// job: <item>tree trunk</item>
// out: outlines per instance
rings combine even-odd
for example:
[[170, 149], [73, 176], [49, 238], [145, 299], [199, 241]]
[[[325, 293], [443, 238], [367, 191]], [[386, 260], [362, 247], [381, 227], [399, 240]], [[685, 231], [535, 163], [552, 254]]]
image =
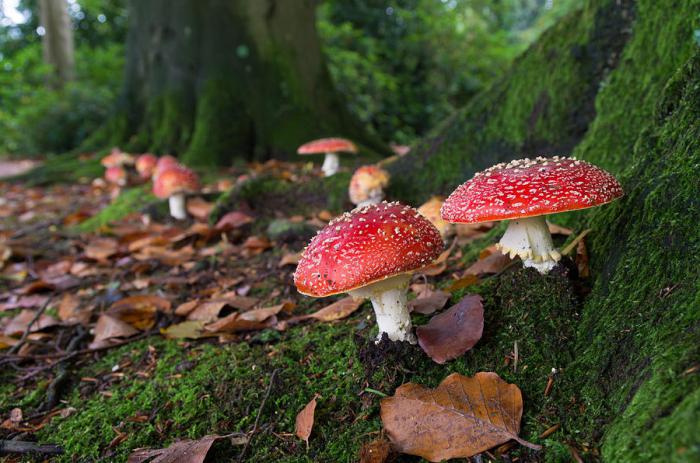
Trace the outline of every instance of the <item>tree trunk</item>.
[[289, 156], [303, 142], [322, 136], [345, 136], [374, 151], [385, 151], [383, 144], [370, 138], [348, 112], [333, 88], [322, 55], [315, 27], [315, 2], [308, 0], [161, 0], [147, 1], [131, 0], [123, 119], [119, 127], [121, 138], [131, 141], [131, 149], [178, 154], [188, 163], [201, 165], [230, 162], [232, 158], [257, 159]]
[[42, 49], [44, 62], [53, 68], [53, 73], [49, 79], [49, 85], [55, 88], [61, 88], [69, 81], [75, 78], [74, 44], [71, 21], [69, 16], [67, 3], [63, 0], [39, 0], [40, 25], [45, 29], [42, 39]]

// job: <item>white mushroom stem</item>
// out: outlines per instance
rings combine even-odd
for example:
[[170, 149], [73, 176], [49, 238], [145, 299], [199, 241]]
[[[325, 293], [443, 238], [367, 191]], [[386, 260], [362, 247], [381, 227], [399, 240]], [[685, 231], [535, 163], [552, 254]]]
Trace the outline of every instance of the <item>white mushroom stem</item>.
[[340, 164], [338, 154], [329, 152], [325, 154], [324, 163], [323, 161], [322, 170], [325, 177], [331, 176], [338, 172]]
[[176, 193], [169, 197], [169, 207], [170, 213], [172, 217], [178, 220], [183, 220], [187, 218], [186, 206], [185, 197], [184, 193]]
[[361, 208], [364, 207], [381, 203], [384, 198], [383, 192], [381, 188], [375, 188], [368, 193], [367, 198], [357, 204], [357, 207]]
[[353, 298], [369, 298], [374, 309], [379, 330], [376, 343], [381, 340], [383, 333], [387, 333], [388, 337], [391, 341], [405, 341], [416, 345], [416, 338], [412, 331], [412, 325], [409, 311], [407, 305], [407, 289], [411, 278], [411, 274], [401, 274], [348, 292]]
[[503, 253], [513, 258], [517, 255], [522, 259], [524, 267], [533, 267], [543, 274], [547, 274], [561, 258], [561, 254], [555, 249], [544, 215], [511, 220], [504, 235], [496, 246]]

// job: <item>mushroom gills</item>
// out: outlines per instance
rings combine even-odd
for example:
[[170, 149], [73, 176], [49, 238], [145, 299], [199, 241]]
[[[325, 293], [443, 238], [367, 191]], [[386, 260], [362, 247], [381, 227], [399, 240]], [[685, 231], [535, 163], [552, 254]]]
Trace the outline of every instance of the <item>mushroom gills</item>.
[[340, 164], [338, 155], [335, 153], [329, 152], [325, 154], [324, 163], [323, 161], [322, 170], [326, 177], [333, 175], [338, 172]]
[[405, 341], [415, 345], [417, 341], [412, 331], [412, 325], [407, 303], [407, 290], [412, 274], [401, 274], [371, 284], [348, 292], [353, 298], [369, 298], [373, 306], [379, 331], [375, 344], [379, 342], [385, 332], [391, 341]]
[[185, 204], [185, 197], [184, 193], [176, 193], [169, 197], [169, 205], [170, 213], [172, 217], [178, 220], [183, 220], [187, 218], [186, 208]]
[[524, 267], [533, 267], [541, 273], [545, 274], [552, 270], [561, 257], [560, 253], [555, 249], [544, 215], [511, 220], [505, 233], [496, 247], [503, 253], [513, 258], [517, 255], [522, 259]]

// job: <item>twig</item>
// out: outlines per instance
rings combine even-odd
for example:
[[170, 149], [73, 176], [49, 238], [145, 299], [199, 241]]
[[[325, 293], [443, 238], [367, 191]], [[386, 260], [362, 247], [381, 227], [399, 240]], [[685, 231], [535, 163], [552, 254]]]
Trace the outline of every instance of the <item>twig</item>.
[[148, 331], [140, 334], [132, 338], [110, 345], [97, 348], [87, 349], [71, 352], [66, 352], [58, 354], [50, 354], [31, 356], [15, 356], [15, 358], [5, 359], [0, 359], [0, 364], [15, 360], [38, 360], [58, 358], [56, 361], [36, 368], [29, 373], [15, 380], [16, 383], [21, 383], [35, 376], [44, 371], [52, 369], [62, 362], [73, 358], [82, 355], [104, 351], [113, 348], [122, 346], [145, 338], [157, 332], [158, 331]]
[[8, 352], [8, 354], [16, 354], [26, 341], [30, 333], [32, 327], [39, 319], [47, 308], [49, 304], [53, 298], [49, 297], [39, 309], [35, 314], [33, 318], [27, 326], [20, 339]]
[[26, 454], [49, 455], [58, 455], [63, 453], [63, 449], [57, 445], [51, 444], [40, 444], [33, 442], [6, 440], [0, 440], [0, 455], [15, 454]]
[[[69, 378], [68, 359], [63, 359], [58, 362], [58, 373], [48, 386], [46, 394], [46, 398], [42, 404], [38, 407], [38, 411], [47, 411], [53, 409], [59, 402], [63, 386]], [[82, 326], [78, 325], [77, 330], [77, 335], [71, 339], [67, 347], [67, 352], [75, 351], [80, 343], [85, 338], [88, 333]]]
[[257, 415], [254, 424], [253, 429], [249, 432], [250, 435], [247, 441], [238, 458], [238, 462], [242, 461], [255, 434], [257, 432], [262, 412], [271, 392], [276, 376], [280, 369], [275, 369], [272, 373], [270, 379], [266, 392], [260, 405], [258, 409]]

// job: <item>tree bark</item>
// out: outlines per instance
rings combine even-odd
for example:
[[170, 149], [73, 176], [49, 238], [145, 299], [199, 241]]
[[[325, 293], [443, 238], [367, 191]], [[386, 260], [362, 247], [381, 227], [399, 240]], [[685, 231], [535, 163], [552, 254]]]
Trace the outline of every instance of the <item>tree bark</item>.
[[315, 27], [315, 2], [308, 0], [156, 0], [147, 2], [131, 0], [125, 88], [119, 131], [122, 139], [131, 141], [131, 148], [180, 155], [187, 163], [201, 165], [230, 162], [232, 158], [257, 159], [290, 156], [299, 144], [317, 137], [341, 135], [353, 139], [373, 151], [385, 152], [384, 145], [368, 136], [358, 122], [348, 113], [340, 97], [335, 93], [323, 59]]
[[49, 79], [49, 85], [55, 88], [60, 88], [75, 78], [75, 67], [74, 44], [71, 22], [68, 12], [67, 3], [63, 0], [39, 0], [40, 25], [45, 29], [42, 41], [43, 61], [52, 67], [54, 71]]

